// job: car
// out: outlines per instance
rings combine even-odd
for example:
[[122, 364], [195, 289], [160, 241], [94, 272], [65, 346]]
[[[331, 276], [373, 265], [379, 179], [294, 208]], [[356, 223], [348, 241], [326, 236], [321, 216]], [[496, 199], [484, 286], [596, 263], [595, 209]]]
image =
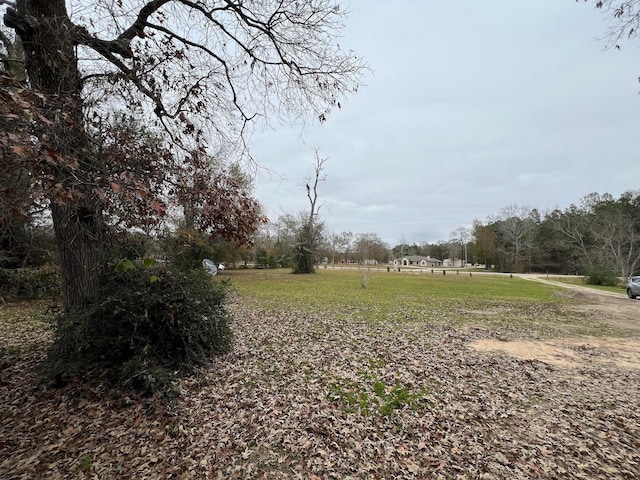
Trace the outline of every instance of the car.
[[637, 296], [640, 296], [640, 276], [634, 276], [629, 278], [626, 287], [627, 294], [630, 299], [636, 299]]

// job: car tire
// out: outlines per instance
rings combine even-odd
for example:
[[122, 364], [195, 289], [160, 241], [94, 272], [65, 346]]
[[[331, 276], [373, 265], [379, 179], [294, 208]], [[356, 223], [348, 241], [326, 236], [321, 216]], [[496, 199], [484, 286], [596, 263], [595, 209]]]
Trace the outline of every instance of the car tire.
[[631, 289], [629, 287], [627, 290], [627, 294], [630, 299], [636, 299], [636, 295], [633, 294]]

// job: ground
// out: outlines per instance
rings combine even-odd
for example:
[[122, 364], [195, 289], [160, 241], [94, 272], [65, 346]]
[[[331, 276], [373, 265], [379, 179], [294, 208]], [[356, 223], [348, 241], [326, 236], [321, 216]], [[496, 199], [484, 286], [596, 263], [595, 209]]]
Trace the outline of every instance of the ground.
[[[498, 339], [481, 339], [472, 343], [473, 348], [483, 351], [499, 351], [524, 360], [537, 360], [572, 369], [586, 366], [590, 364], [614, 365], [621, 368], [640, 370], [640, 339], [636, 338], [629, 339], [590, 337], [581, 337], [577, 338], [561, 338], [543, 341], [502, 341]], [[630, 300], [622, 293], [618, 294], [546, 279], [535, 275], [524, 275], [531, 280], [555, 284], [565, 288], [563, 295], [582, 300], [582, 305], [578, 309], [598, 317], [603, 321], [616, 327], [637, 330], [640, 337], [640, 302]]]
[[[125, 478], [148, 479], [487, 479], [621, 479], [640, 478], [640, 374], [636, 334], [626, 335], [624, 339], [586, 338], [510, 341], [499, 332], [488, 330], [480, 319], [500, 312], [442, 311], [443, 322], [370, 322], [339, 320], [292, 311], [266, 313], [248, 302], [233, 302], [235, 343], [233, 353], [215, 359], [197, 376], [180, 382], [181, 399], [168, 408], [151, 399], [140, 402], [112, 392], [99, 383], [83, 391], [70, 384], [59, 390], [42, 383], [36, 369], [51, 338], [45, 324], [9, 315], [14, 306], [0, 306], [0, 347], [0, 479], [104, 479]], [[635, 332], [640, 302], [571, 288], [565, 294], [587, 298], [574, 305], [576, 321], [601, 320]], [[454, 326], [459, 315], [479, 320], [462, 329]], [[538, 315], [554, 315], [553, 310], [541, 310]]]

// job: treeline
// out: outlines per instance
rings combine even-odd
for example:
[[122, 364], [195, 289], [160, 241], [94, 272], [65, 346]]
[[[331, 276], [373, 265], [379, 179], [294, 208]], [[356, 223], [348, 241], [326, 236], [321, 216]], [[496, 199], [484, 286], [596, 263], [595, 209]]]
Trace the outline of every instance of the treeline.
[[[458, 228], [451, 232], [450, 239], [432, 243], [424, 242], [411, 244], [403, 242], [390, 248], [376, 233], [328, 232], [320, 223], [315, 241], [317, 262], [341, 263], [385, 263], [396, 258], [411, 255], [428, 256], [442, 260], [453, 259], [458, 264], [473, 264], [503, 272], [545, 272], [561, 274], [577, 274], [589, 276], [597, 283], [609, 282], [611, 278], [627, 277], [640, 271], [640, 191], [627, 191], [617, 199], [610, 195], [593, 193], [563, 210], [558, 209], [544, 213], [535, 208], [508, 206], [484, 222], [475, 219], [472, 229]], [[263, 267], [288, 267], [293, 255], [292, 251], [303, 215], [286, 214], [264, 226], [256, 235], [253, 264]]]
[[471, 264], [479, 264], [501, 272], [545, 272], [561, 274], [578, 274], [588, 276], [596, 283], [608, 283], [619, 277], [625, 278], [640, 271], [640, 191], [627, 191], [618, 198], [611, 195], [593, 193], [564, 209], [557, 209], [544, 213], [534, 208], [511, 206], [503, 208], [497, 215], [489, 217], [485, 222], [474, 220], [472, 229], [459, 228], [452, 232], [450, 239], [436, 244], [400, 245], [392, 249], [393, 255], [408, 254], [430, 256], [441, 259], [445, 258], [460, 259]]
[[598, 278], [604, 282], [610, 277], [628, 277], [640, 270], [640, 191], [629, 191], [616, 198], [608, 194], [593, 193], [583, 198], [577, 205], [573, 204], [563, 210], [556, 209], [543, 215], [537, 210], [514, 207], [504, 208], [499, 216], [488, 220], [486, 224], [475, 222], [473, 229], [473, 252], [478, 262], [495, 265], [499, 271], [528, 272], [545, 271], [568, 274], [580, 274]]

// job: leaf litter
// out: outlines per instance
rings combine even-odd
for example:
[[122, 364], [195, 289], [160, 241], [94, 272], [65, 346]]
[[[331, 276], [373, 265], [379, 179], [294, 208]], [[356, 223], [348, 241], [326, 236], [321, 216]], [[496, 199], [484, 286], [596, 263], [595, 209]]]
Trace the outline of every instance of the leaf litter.
[[368, 322], [293, 311], [264, 312], [248, 301], [233, 302], [235, 343], [232, 353], [216, 358], [198, 375], [180, 381], [181, 398], [171, 408], [151, 400], [134, 402], [99, 385], [78, 392], [72, 385], [56, 391], [41, 384], [36, 370], [52, 337], [47, 325], [36, 320], [10, 321], [0, 314], [1, 355], [0, 396], [0, 478], [15, 479], [52, 478], [106, 479], [119, 478], [158, 479], [391, 479], [445, 479], [584, 478], [623, 479], [640, 477], [640, 370], [589, 360], [590, 349], [577, 347], [572, 353], [584, 360], [570, 367], [472, 348], [475, 341], [497, 340], [501, 334], [480, 328], [459, 329], [420, 321]]

